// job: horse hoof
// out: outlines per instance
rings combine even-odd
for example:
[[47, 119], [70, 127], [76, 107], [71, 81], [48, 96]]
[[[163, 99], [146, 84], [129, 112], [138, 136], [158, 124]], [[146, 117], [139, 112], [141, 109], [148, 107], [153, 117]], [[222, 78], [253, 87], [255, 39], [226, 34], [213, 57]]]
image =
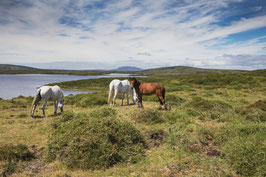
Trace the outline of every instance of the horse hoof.
[[32, 116], [31, 114], [31, 118], [34, 118], [33, 114]]

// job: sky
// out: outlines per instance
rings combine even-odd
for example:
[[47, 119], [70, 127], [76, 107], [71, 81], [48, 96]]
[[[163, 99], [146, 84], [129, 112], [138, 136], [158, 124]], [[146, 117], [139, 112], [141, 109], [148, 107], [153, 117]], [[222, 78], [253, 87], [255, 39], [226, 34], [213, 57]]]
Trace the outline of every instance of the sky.
[[51, 69], [53, 64], [60, 69], [111, 69], [123, 66], [134, 66], [142, 68], [152, 68], [172, 66], [189, 66], [203, 68], [230, 69], [241, 69], [245, 70], [266, 69], [266, 0], [0, 0], [0, 63], [7, 64], [41, 65], [49, 63]]

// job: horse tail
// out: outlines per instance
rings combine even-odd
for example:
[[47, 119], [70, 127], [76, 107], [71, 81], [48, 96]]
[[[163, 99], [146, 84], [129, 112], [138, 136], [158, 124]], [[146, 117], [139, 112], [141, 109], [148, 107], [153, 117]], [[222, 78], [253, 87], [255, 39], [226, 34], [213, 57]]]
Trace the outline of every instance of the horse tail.
[[41, 93], [40, 95], [41, 90], [40, 87], [37, 91], [37, 92], [32, 102], [31, 108], [31, 112], [32, 110], [34, 105], [36, 105], [41, 99]]
[[111, 99], [113, 92], [113, 85], [114, 84], [110, 83], [109, 88], [108, 102], [110, 104], [111, 103]]

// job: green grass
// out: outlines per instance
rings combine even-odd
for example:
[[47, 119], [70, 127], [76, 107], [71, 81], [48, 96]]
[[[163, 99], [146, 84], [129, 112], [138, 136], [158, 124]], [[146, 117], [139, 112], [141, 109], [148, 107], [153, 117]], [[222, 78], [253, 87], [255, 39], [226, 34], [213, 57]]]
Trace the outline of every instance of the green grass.
[[[112, 78], [86, 80], [58, 83], [62, 88], [88, 90], [98, 90], [94, 93], [65, 96], [65, 113], [53, 117], [53, 106], [50, 102], [47, 107], [47, 118], [38, 118], [42, 113], [40, 105], [36, 110], [36, 119], [30, 119], [29, 113], [32, 97], [20, 97], [9, 100], [0, 100], [0, 108], [1, 112], [0, 119], [0, 144], [4, 146], [14, 146], [18, 144], [23, 144], [34, 154], [35, 158], [24, 161], [19, 160], [12, 163], [5, 160], [0, 161], [0, 174], [19, 176], [135, 176], [265, 176], [266, 128], [265, 121], [266, 79], [265, 81], [266, 71], [260, 71], [223, 74], [198, 74], [157, 76], [138, 78], [145, 82], [160, 82], [166, 89], [166, 103], [170, 109], [166, 111], [158, 110], [159, 102], [156, 96], [143, 96], [144, 109], [140, 109], [135, 105], [110, 107], [107, 103], [108, 91], [108, 86]], [[131, 143], [135, 136], [140, 138], [140, 143]], [[37, 162], [37, 167], [32, 167]], [[121, 101], [119, 96], [117, 103]], [[22, 167], [31, 167], [31, 169]]]

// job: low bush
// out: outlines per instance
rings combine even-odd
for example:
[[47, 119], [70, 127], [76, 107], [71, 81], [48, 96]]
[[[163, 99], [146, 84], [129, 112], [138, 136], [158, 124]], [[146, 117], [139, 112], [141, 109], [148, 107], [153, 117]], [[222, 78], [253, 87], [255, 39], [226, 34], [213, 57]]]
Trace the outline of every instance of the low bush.
[[[57, 159], [69, 168], [72, 169], [104, 169], [110, 167], [119, 162], [134, 163], [141, 159], [143, 157], [146, 144], [143, 136], [130, 122], [123, 122], [115, 118], [114, 110], [110, 109], [102, 109], [104, 113], [96, 116], [96, 112], [91, 113], [91, 115], [69, 113], [65, 116], [68, 121], [61, 121], [55, 122], [56, 126], [52, 126], [53, 130], [52, 134], [49, 138], [48, 145], [48, 160], [51, 161]], [[100, 118], [99, 115], [104, 116]], [[99, 113], [102, 110], [98, 110]]]

